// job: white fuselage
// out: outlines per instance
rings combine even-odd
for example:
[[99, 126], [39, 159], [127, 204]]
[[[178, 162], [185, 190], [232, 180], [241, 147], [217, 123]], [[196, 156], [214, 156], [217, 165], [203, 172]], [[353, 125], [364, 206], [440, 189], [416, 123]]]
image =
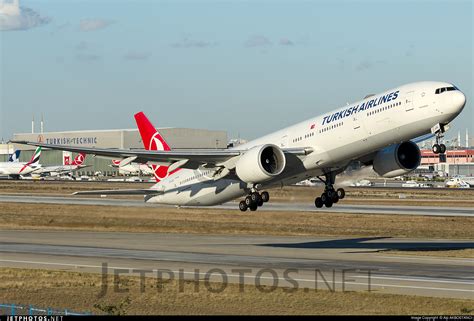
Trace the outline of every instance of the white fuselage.
[[[123, 165], [118, 167], [119, 173], [125, 175], [141, 175], [139, 174], [148, 175], [153, 175], [153, 171], [151, 167], [149, 165], [145, 164], [136, 164], [132, 163], [132, 164]], [[118, 166], [113, 166], [116, 167]]]
[[[264, 188], [292, 184], [308, 178], [320, 175], [324, 172], [345, 168], [351, 161], [377, 151], [392, 144], [399, 143], [430, 133], [431, 128], [439, 123], [449, 123], [461, 112], [465, 104], [465, 96], [458, 90], [436, 94], [435, 90], [442, 87], [452, 87], [452, 84], [441, 82], [420, 82], [404, 85], [370, 97], [314, 118], [309, 119], [236, 147], [240, 150], [271, 143], [283, 148], [302, 147], [311, 147], [313, 151], [305, 156], [295, 156], [296, 162], [288, 162], [284, 172], [275, 178], [262, 184]], [[182, 169], [167, 177], [151, 188], [164, 192], [157, 196], [148, 196], [144, 199], [148, 202], [178, 205], [217, 205], [247, 194], [251, 186], [238, 179], [213, 179], [214, 168], [198, 170]]]
[[38, 165], [29, 165], [25, 167], [27, 163], [23, 162], [1, 162], [0, 165], [0, 176], [16, 176], [29, 174], [39, 169], [41, 167]]
[[57, 165], [55, 166], [48, 166], [42, 167], [35, 171], [34, 174], [56, 176], [65, 174], [72, 173], [84, 167], [85, 166], [79, 165]]

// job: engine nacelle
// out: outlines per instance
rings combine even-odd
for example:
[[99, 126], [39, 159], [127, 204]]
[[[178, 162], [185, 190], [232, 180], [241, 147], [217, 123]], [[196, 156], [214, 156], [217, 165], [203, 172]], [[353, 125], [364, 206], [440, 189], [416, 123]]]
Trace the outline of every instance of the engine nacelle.
[[271, 144], [265, 144], [267, 145], [257, 146], [250, 149], [237, 160], [236, 167], [236, 175], [243, 181], [249, 183], [258, 183], [266, 181], [282, 173], [286, 165], [286, 158], [282, 150], [278, 146]]
[[376, 155], [373, 161], [373, 168], [376, 173], [383, 177], [390, 178], [406, 174], [416, 169], [419, 165], [421, 161], [421, 154], [420, 150], [416, 144], [410, 141], [399, 144], [395, 144], [379, 151]]

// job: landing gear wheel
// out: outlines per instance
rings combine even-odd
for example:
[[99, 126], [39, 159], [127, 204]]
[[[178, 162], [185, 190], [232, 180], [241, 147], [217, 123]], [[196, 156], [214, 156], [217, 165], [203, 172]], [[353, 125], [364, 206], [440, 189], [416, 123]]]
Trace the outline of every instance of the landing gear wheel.
[[324, 201], [324, 205], [328, 208], [332, 207], [333, 203], [333, 201], [329, 199], [327, 199], [325, 203]]
[[315, 200], [315, 204], [316, 208], [322, 208], [324, 204], [324, 203], [321, 198], [322, 197], [317, 197]]
[[338, 197], [340, 200], [344, 199], [345, 195], [345, 190], [342, 188], [338, 188], [336, 192]]
[[446, 146], [444, 144], [440, 144], [439, 146], [440, 148], [439, 153], [444, 154], [446, 151]]
[[258, 192], [253, 192], [250, 196], [252, 202], [257, 204], [259, 201], [261, 197], [260, 196]]
[[441, 149], [441, 146], [438, 144], [434, 144], [432, 148], [433, 153], [435, 154], [439, 154]]
[[328, 195], [325, 193], [323, 193], [320, 198], [321, 198], [322, 202], [325, 203], [326, 203], [326, 202], [328, 199]]
[[258, 207], [257, 204], [253, 204], [249, 207], [250, 209], [250, 211], [256, 211]]
[[335, 194], [337, 193], [332, 189], [328, 189], [326, 192], [327, 195], [329, 199], [333, 199]]
[[259, 198], [258, 202], [257, 203], [257, 204], [260, 208], [263, 204], [264, 202], [262, 199], [262, 198]]
[[339, 199], [338, 195], [336, 193], [332, 199], [332, 201], [334, 204], [338, 203]]
[[266, 191], [265, 191], [261, 193], [261, 198], [263, 201], [264, 202], [268, 202], [270, 197], [268, 192]]
[[245, 202], [246, 201], [241, 201], [239, 204], [239, 209], [243, 212], [247, 211], [248, 207]]
[[247, 196], [244, 201], [248, 208], [249, 207], [253, 204], [252, 198], [251, 200], [251, 196]]

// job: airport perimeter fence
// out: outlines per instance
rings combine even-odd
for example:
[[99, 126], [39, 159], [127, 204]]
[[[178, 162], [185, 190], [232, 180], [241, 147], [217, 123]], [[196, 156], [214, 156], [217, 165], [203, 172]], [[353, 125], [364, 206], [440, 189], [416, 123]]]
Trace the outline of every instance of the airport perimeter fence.
[[76, 312], [66, 309], [42, 308], [35, 307], [32, 305], [26, 305], [4, 304], [0, 304], [0, 315], [31, 315], [29, 316], [36, 315], [60, 315], [79, 316], [92, 315], [88, 312]]

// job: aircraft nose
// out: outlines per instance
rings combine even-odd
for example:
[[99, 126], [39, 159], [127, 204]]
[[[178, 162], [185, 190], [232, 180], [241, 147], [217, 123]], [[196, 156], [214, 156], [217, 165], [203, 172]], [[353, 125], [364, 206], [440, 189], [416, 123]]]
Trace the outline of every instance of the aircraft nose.
[[457, 111], [459, 111], [463, 109], [465, 105], [466, 101], [466, 97], [465, 96], [460, 90], [453, 92], [452, 98], [452, 102]]

